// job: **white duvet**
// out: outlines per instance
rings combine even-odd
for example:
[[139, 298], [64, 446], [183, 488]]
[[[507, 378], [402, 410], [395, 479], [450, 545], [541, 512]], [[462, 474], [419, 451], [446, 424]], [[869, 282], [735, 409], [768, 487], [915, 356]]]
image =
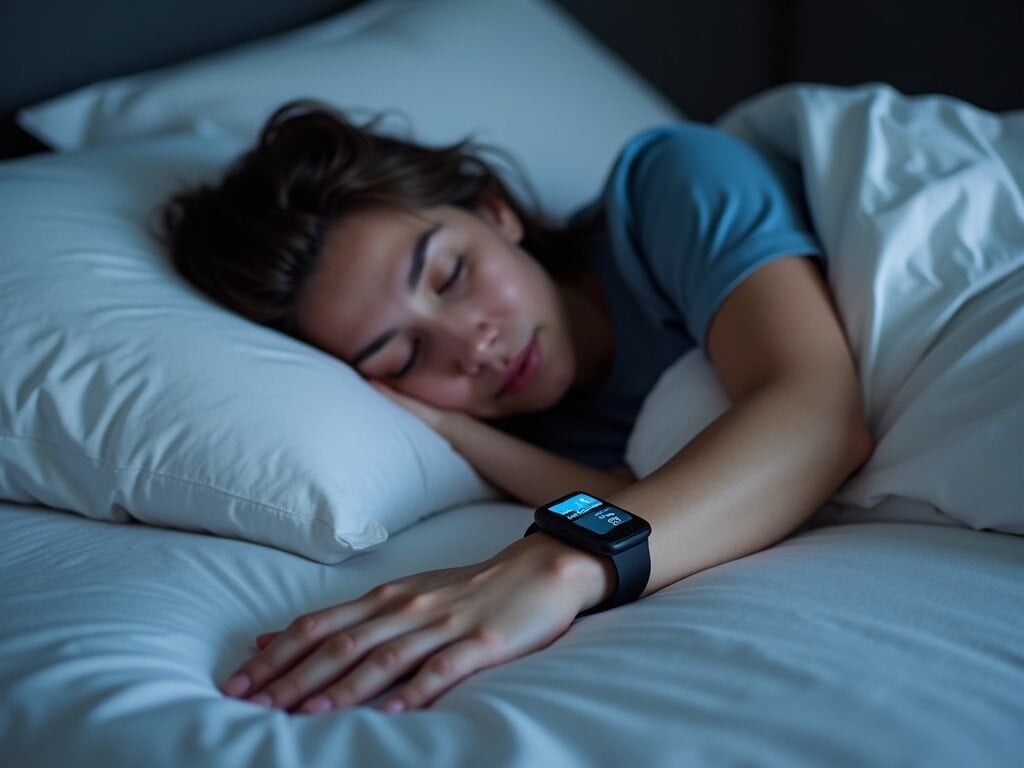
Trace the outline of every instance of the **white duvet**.
[[[826, 252], [829, 281], [858, 366], [868, 421], [878, 447], [869, 463], [833, 498], [832, 518], [956, 522], [976, 528], [1024, 533], [1024, 112], [996, 115], [947, 97], [909, 97], [880, 85], [850, 89], [816, 86], [786, 86], [738, 106], [721, 120], [718, 127], [789, 157], [801, 165], [812, 219]], [[643, 406], [626, 456], [638, 475], [647, 475], [727, 406], [705, 358], [691, 353], [668, 370]]]

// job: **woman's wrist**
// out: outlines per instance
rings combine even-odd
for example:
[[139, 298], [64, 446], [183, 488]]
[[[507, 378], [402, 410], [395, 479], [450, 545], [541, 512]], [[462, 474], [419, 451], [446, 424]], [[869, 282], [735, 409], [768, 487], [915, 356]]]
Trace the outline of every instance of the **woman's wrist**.
[[617, 573], [611, 559], [573, 546], [542, 532], [538, 532], [513, 544], [509, 548], [534, 561], [533, 567], [537, 568], [552, 580], [555, 588], [561, 590], [572, 600], [578, 614], [601, 603], [611, 595], [616, 587]]
[[436, 419], [430, 426], [443, 438], [455, 448], [456, 436], [460, 428], [465, 428], [465, 422], [469, 419], [473, 419], [467, 414], [460, 411], [438, 411]]

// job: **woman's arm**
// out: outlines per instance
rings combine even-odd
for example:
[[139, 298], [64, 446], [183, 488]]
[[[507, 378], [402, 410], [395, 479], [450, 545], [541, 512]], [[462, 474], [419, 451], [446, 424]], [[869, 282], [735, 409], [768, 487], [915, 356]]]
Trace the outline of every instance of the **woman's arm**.
[[814, 264], [805, 258], [788, 258], [765, 265], [742, 283], [724, 302], [711, 324], [707, 345], [717, 374], [734, 405], [650, 476], [613, 495], [609, 500], [648, 519], [654, 532], [650, 539], [652, 573], [645, 595], [702, 569], [755, 552], [780, 540], [804, 522], [870, 454], [873, 446], [865, 425], [855, 368], [827, 288]]
[[[767, 264], [742, 283], [723, 304], [711, 325], [708, 347], [717, 372], [734, 405], [654, 474], [614, 493], [609, 500], [648, 519], [653, 530], [650, 540], [652, 571], [645, 595], [698, 571], [770, 546], [800, 525], [870, 454], [871, 442], [864, 425], [854, 365], [825, 284], [809, 260], [791, 258]], [[471, 673], [541, 648], [563, 633], [577, 613], [604, 600], [614, 588], [615, 572], [605, 560], [541, 534], [516, 541], [486, 563], [412, 576], [381, 586], [359, 599], [300, 617], [285, 631], [260, 643], [261, 650], [224, 685], [224, 693], [283, 708], [315, 712], [363, 703], [407, 675], [385, 707], [389, 712], [422, 707]]]
[[532, 506], [538, 506], [547, 501], [578, 489], [585, 489], [599, 496], [608, 496], [628, 486], [634, 480], [625, 466], [607, 472], [567, 459], [498, 429], [490, 424], [461, 412], [440, 410], [415, 400], [375, 382], [376, 389], [417, 415], [448, 441], [486, 479], [515, 498]]

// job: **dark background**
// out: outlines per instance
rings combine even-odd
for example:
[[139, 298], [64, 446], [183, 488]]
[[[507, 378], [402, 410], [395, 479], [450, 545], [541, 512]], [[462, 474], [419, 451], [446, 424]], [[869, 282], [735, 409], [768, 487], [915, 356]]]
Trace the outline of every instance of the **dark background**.
[[710, 121], [740, 99], [783, 82], [807, 81], [847, 85], [876, 81], [888, 82], [906, 93], [937, 92], [957, 96], [994, 111], [1024, 108], [1024, 0], [855, 0], [628, 0], [624, 1], [557, 0], [693, 117]]
[[[939, 92], [954, 95], [995, 111], [1024, 108], [1024, 0], [553, 0], [641, 72], [690, 117], [710, 121], [741, 99], [783, 82], [802, 81], [842, 84], [884, 81], [907, 93]], [[350, 0], [5, 0], [0, 0], [0, 158], [45, 149], [14, 126], [13, 113], [16, 109], [97, 80], [159, 66], [314, 21], [355, 3]]]

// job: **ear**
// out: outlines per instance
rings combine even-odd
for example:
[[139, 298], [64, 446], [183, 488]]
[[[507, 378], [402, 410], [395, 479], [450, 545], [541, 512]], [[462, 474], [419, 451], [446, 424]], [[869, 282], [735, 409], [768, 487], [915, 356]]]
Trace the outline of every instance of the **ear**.
[[495, 195], [485, 198], [476, 207], [477, 213], [494, 226], [506, 239], [516, 244], [521, 243], [524, 235], [524, 226], [521, 219], [504, 198]]

